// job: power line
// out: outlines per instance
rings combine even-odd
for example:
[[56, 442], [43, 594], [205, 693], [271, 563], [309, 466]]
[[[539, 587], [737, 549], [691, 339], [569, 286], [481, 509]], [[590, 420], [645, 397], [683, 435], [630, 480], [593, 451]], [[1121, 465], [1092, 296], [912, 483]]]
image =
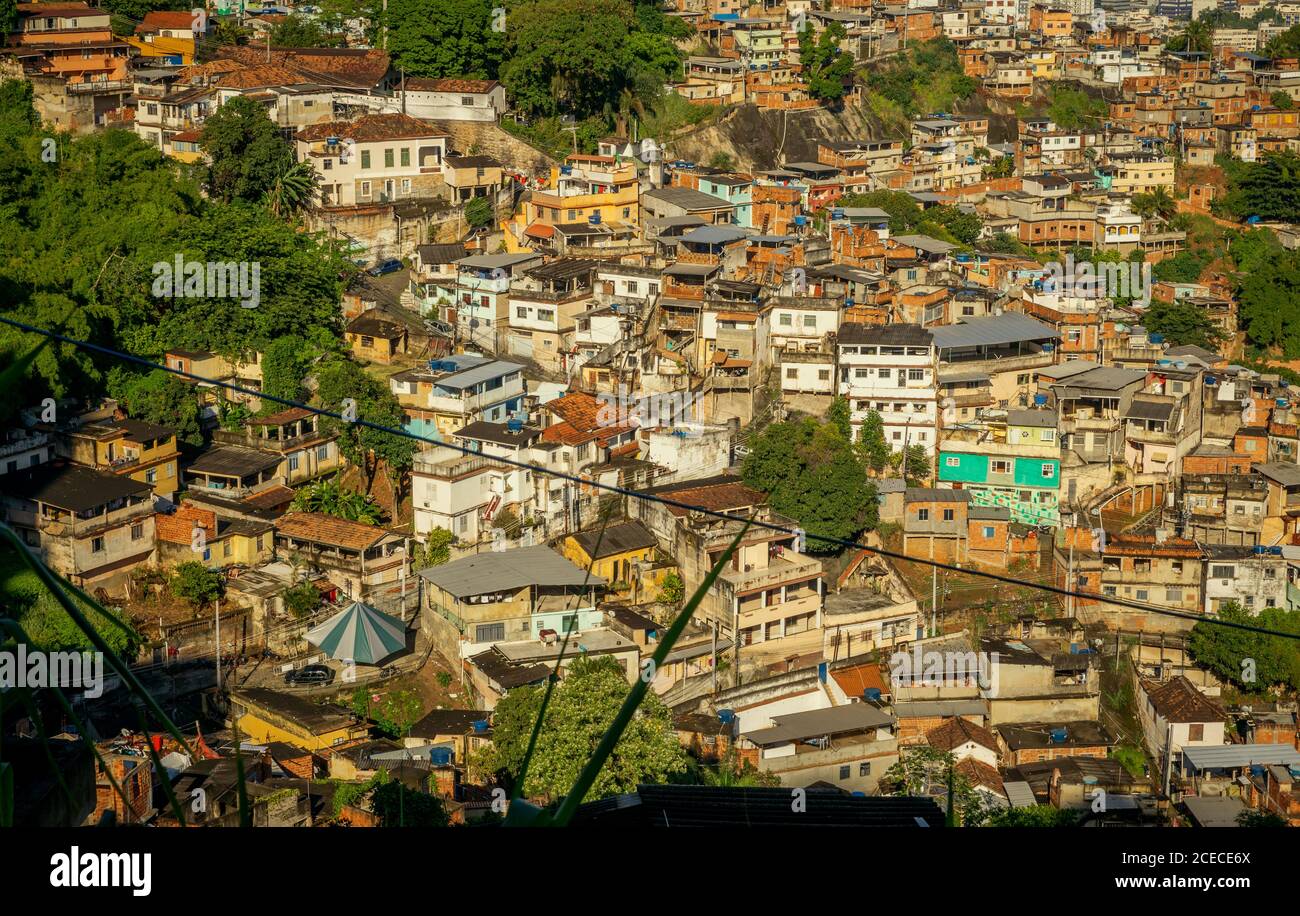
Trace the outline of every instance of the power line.
[[[347, 424], [454, 450], [471, 457], [485, 458], [509, 466], [623, 496], [710, 516], [725, 521], [737, 522], [738, 516], [658, 495], [640, 492], [525, 461], [483, 453], [452, 442], [435, 440], [398, 427], [390, 427], [360, 418], [350, 418], [335, 411], [247, 388], [228, 381], [208, 378], [108, 347], [75, 338], [0, 315], [0, 323], [68, 345], [154, 370], [213, 385], [289, 407], [297, 408]], [[917, 563], [934, 568], [963, 573], [1014, 586], [1026, 586], [1063, 597], [1075, 597], [1149, 613], [1300, 641], [1300, 633], [1288, 633], [1201, 615], [1123, 598], [1028, 581], [988, 571], [963, 568], [941, 561], [918, 557], [833, 536], [816, 534], [755, 518], [749, 522], [754, 527], [838, 547], [860, 550], [897, 561]]]

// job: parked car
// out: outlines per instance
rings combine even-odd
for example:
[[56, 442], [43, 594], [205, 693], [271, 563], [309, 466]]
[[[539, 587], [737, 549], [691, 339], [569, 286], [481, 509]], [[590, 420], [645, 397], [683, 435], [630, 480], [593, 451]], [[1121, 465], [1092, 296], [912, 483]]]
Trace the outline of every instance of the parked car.
[[373, 277], [379, 277], [402, 269], [403, 265], [399, 259], [386, 259], [370, 269], [366, 272]]
[[290, 671], [285, 674], [285, 685], [328, 685], [334, 680], [334, 671], [327, 666], [317, 664], [304, 666], [303, 668]]

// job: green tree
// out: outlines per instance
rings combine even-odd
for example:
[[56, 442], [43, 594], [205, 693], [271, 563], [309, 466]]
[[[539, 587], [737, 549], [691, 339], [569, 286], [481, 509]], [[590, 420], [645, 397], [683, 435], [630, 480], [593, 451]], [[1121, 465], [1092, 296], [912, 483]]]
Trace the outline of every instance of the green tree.
[[815, 36], [811, 26], [806, 26], [799, 34], [800, 61], [802, 68], [802, 76], [809, 86], [809, 94], [814, 98], [825, 101], [837, 102], [844, 97], [846, 80], [851, 84], [853, 69], [853, 56], [841, 50], [840, 45], [848, 37], [844, 26], [837, 22], [831, 22], [824, 28], [819, 36]]
[[277, 179], [294, 166], [293, 152], [270, 119], [265, 107], [244, 96], [236, 96], [223, 105], [205, 121], [200, 142], [208, 158], [206, 189], [213, 198], [225, 202], [238, 201], [260, 203], [275, 186]]
[[698, 775], [701, 785], [729, 788], [777, 787], [781, 784], [779, 776], [774, 773], [759, 770], [753, 763], [740, 757], [734, 746], [729, 745], [726, 751], [716, 764], [709, 766], [702, 765], [698, 767]]
[[1078, 826], [1081, 816], [1077, 810], [1056, 808], [1050, 805], [1037, 805], [1024, 808], [1007, 808], [991, 813], [986, 826], [995, 827], [1069, 827]]
[[334, 35], [322, 28], [319, 22], [302, 15], [291, 13], [272, 27], [270, 39], [273, 46], [279, 48], [307, 48], [338, 47], [342, 42], [341, 36]]
[[491, 225], [494, 216], [492, 202], [486, 197], [475, 197], [465, 204], [464, 211], [464, 218], [470, 227], [476, 229]]
[[354, 491], [344, 490], [338, 476], [306, 485], [296, 491], [291, 507], [299, 511], [320, 513], [368, 525], [377, 525], [382, 518], [382, 510], [370, 496]]
[[1150, 332], [1161, 334], [1173, 345], [1196, 345], [1212, 350], [1222, 341], [1222, 333], [1209, 319], [1204, 309], [1185, 302], [1171, 303], [1155, 299], [1143, 315], [1143, 325]]
[[[344, 403], [348, 398], [355, 403], [357, 418], [382, 426], [402, 427], [405, 421], [402, 408], [388, 387], [366, 373], [355, 363], [346, 359], [336, 359], [320, 365], [317, 375], [319, 400], [323, 406], [337, 413], [344, 413], [349, 407]], [[339, 433], [339, 448], [351, 462], [363, 469], [368, 494], [381, 460], [397, 473], [410, 469], [417, 447], [415, 440], [355, 423], [346, 423], [326, 416], [321, 422], [329, 431]]]
[[198, 401], [193, 386], [176, 376], [161, 370], [152, 370], [142, 375], [116, 365], [109, 373], [108, 385], [110, 393], [119, 400], [130, 417], [164, 426], [176, 431], [177, 442], [198, 447], [204, 444]]
[[1258, 266], [1244, 278], [1239, 291], [1239, 315], [1240, 323], [1251, 343], [1260, 348], [1277, 348], [1287, 360], [1300, 357], [1300, 255], [1294, 252], [1286, 252]]
[[1276, 108], [1283, 110], [1288, 110], [1294, 107], [1294, 100], [1286, 91], [1278, 90], [1271, 93], [1270, 98], [1271, 104]]
[[18, 19], [17, 12], [17, 4], [16, 0], [0, 0], [0, 38], [1, 38], [15, 31]]
[[1134, 194], [1131, 199], [1132, 207], [1135, 213], [1147, 218], [1158, 216], [1167, 220], [1172, 218], [1177, 212], [1177, 203], [1165, 187], [1161, 186], [1148, 194]]
[[1183, 30], [1168, 41], [1166, 45], [1167, 50], [1177, 52], [1197, 52], [1208, 53], [1212, 52], [1212, 26], [1203, 19], [1198, 19], [1189, 22]]
[[864, 461], [869, 469], [877, 474], [883, 473], [888, 465], [891, 449], [886, 439], [883, 419], [878, 411], [869, 410], [859, 431], [858, 445]]
[[751, 450], [742, 467], [742, 477], [746, 483], [768, 494], [773, 509], [796, 520], [807, 534], [806, 548], [813, 553], [837, 552], [841, 545], [821, 538], [846, 540], [855, 538], [863, 531], [874, 527], [878, 519], [877, 489], [868, 482], [863, 462], [859, 461], [852, 445], [834, 424], [807, 418], [801, 421], [770, 424], [751, 444]]
[[441, 800], [435, 796], [408, 788], [396, 779], [377, 786], [372, 790], [370, 798], [371, 808], [379, 818], [382, 827], [434, 828], [448, 826], [449, 819]]
[[735, 159], [733, 155], [724, 151], [716, 151], [709, 161], [709, 168], [724, 172], [729, 172], [735, 170]]
[[906, 447], [904, 475], [909, 481], [919, 482], [928, 480], [932, 475], [932, 463], [924, 445], [913, 444]]
[[314, 168], [309, 161], [296, 162], [278, 175], [267, 192], [267, 198], [271, 211], [276, 215], [283, 218], [295, 218], [311, 207], [317, 195], [319, 180]]
[[1266, 46], [1265, 53], [1272, 58], [1289, 58], [1300, 57], [1300, 25], [1293, 25], [1285, 31], [1271, 39]]
[[[556, 799], [568, 792], [620, 708], [629, 688], [624, 669], [610, 657], [575, 659], [563, 680], [555, 686], [529, 767], [523, 794], [531, 798]], [[688, 759], [673, 731], [670, 712], [653, 692], [645, 697], [593, 784], [586, 801], [632, 791], [639, 783], [661, 783], [687, 771]], [[542, 687], [527, 687], [510, 691], [494, 710], [493, 742], [474, 759], [475, 770], [498, 776], [511, 784], [518, 776], [541, 702]]]
[[377, 707], [372, 709], [371, 713], [378, 729], [391, 738], [401, 738], [407, 735], [411, 727], [419, 719], [423, 712], [420, 697], [412, 690], [397, 690], [385, 694]]
[[[395, 63], [408, 77], [489, 79], [497, 77], [505, 46], [505, 33], [494, 30], [494, 9], [506, 7], [487, 0], [389, 0], [386, 19], [388, 27], [387, 48]], [[515, 15], [523, 15], [523, 6], [517, 6], [515, 10], [507, 13], [506, 26]]]
[[[1188, 647], [1197, 662], [1221, 679], [1229, 682], [1248, 692], [1258, 692], [1270, 687], [1281, 686], [1293, 691], [1300, 688], [1300, 656], [1294, 640], [1250, 632], [1199, 621], [1192, 628]], [[1279, 608], [1266, 608], [1253, 615], [1233, 600], [1221, 606], [1218, 612], [1219, 619], [1289, 633], [1300, 634], [1300, 611], [1290, 611]]]
[[1236, 819], [1237, 826], [1248, 828], [1279, 828], [1288, 826], [1286, 819], [1273, 812], [1247, 809], [1240, 812]]
[[[303, 382], [312, 361], [312, 348], [304, 339], [296, 335], [287, 335], [268, 342], [262, 357], [262, 393], [285, 400], [299, 400], [303, 393]], [[269, 399], [263, 401], [262, 412], [275, 412], [283, 409], [283, 405]]]
[[1063, 84], [1055, 84], [1049, 89], [1047, 115], [1058, 127], [1068, 130], [1072, 130], [1096, 125], [1107, 116], [1108, 107], [1104, 99], [1091, 95], [1083, 90], [1075, 89]]
[[169, 583], [172, 594], [199, 606], [205, 605], [219, 597], [222, 592], [222, 577], [220, 573], [209, 569], [197, 561], [187, 561], [177, 565], [172, 572]]
[[685, 594], [684, 584], [680, 576], [675, 572], [668, 572], [663, 579], [657, 601], [661, 603], [677, 606], [684, 600]]
[[450, 560], [450, 546], [454, 540], [454, 535], [450, 531], [440, 528], [433, 528], [428, 534], [424, 543], [416, 542], [412, 550], [412, 569], [416, 572], [428, 568], [445, 564]]
[[287, 587], [280, 593], [286, 609], [296, 620], [309, 616], [319, 608], [322, 602], [320, 591], [311, 581], [305, 581], [293, 586]]
[[851, 408], [847, 399], [842, 396], [835, 396], [826, 414], [826, 419], [839, 433], [845, 441], [851, 441], [852, 437], [851, 420]]

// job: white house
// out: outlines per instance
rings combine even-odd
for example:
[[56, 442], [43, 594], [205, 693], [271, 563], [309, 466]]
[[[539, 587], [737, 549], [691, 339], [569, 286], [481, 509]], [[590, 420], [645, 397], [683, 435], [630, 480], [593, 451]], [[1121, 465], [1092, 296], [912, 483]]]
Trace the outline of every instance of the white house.
[[507, 107], [504, 86], [493, 80], [407, 78], [405, 82], [405, 112], [415, 117], [440, 120], [496, 122]]
[[914, 324], [896, 324], [880, 326], [846, 323], [840, 329], [838, 340], [839, 393], [849, 401], [854, 437], [870, 410], [878, 411], [884, 423], [886, 440], [893, 451], [901, 451], [913, 445], [922, 445], [931, 455], [936, 447], [938, 414], [936, 352], [931, 331]]

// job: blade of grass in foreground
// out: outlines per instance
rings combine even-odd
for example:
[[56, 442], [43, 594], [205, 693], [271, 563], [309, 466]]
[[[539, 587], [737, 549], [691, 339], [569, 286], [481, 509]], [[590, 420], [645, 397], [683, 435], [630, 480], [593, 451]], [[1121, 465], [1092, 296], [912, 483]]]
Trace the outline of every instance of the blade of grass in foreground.
[[732, 556], [752, 524], [752, 518], [747, 520], [728, 547], [723, 552], [685, 606], [671, 624], [653, 655], [648, 678], [643, 674], [637, 678], [618, 713], [560, 806], [551, 818], [540, 818], [540, 825], [566, 826], [590, 789], [636, 711], [648, 690], [654, 674], [684, 630], [687, 623]]
[[[23, 560], [39, 577], [91, 643], [103, 656], [110, 667], [120, 675], [131, 693], [143, 703], [147, 709], [172, 737], [177, 740], [191, 759], [197, 759], [184, 736], [124, 662], [117, 656], [67, 593], [59, 579], [37, 558], [11, 528], [0, 523], [0, 538], [7, 539]], [[101, 616], [114, 620], [109, 612], [74, 586], [70, 586]]]
[[[522, 799], [523, 789], [545, 716], [555, 685], [558, 681], [563, 661], [573, 629], [566, 629], [558, 653], [555, 667], [548, 679], [521, 766], [516, 778], [505, 822], [509, 826], [534, 826], [542, 811], [537, 806]], [[584, 590], [589, 582], [596, 558], [599, 554], [602, 541], [612, 514], [612, 505], [603, 510], [602, 522], [584, 578], [583, 586]]]

